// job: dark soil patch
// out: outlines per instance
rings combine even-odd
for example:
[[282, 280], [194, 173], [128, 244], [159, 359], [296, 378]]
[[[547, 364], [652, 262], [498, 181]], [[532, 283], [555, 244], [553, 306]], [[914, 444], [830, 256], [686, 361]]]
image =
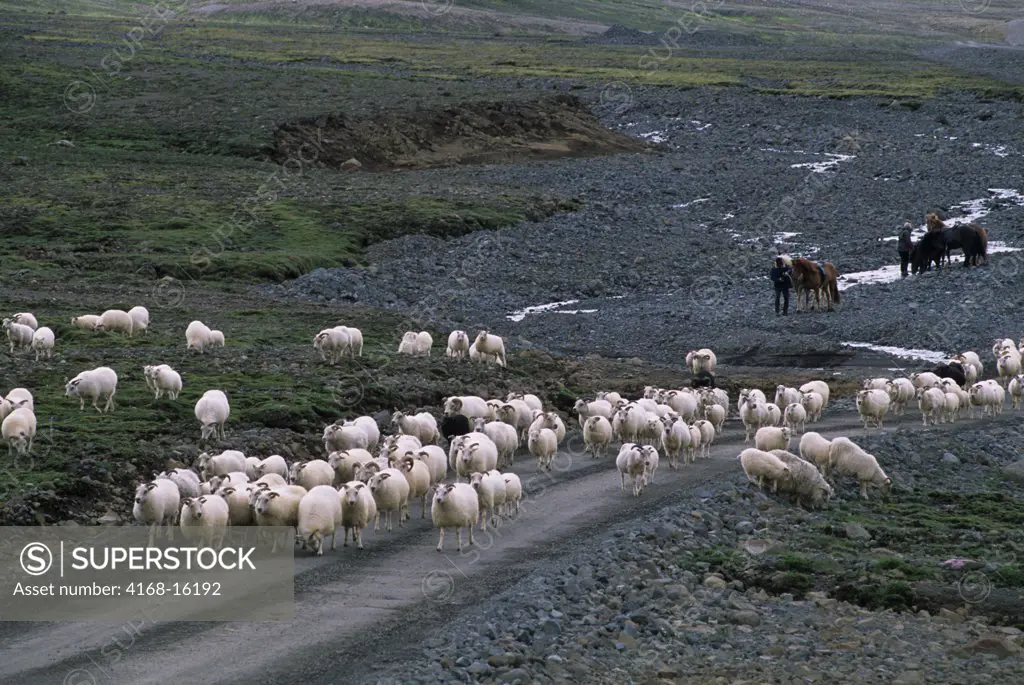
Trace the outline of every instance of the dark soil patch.
[[[443, 167], [465, 164], [494, 163], [645, 151], [649, 145], [603, 126], [582, 101], [575, 96], [561, 95], [530, 102], [501, 101], [466, 103], [440, 110], [423, 109], [409, 114], [354, 118], [338, 113], [281, 124], [275, 132], [273, 158], [282, 163], [292, 159], [307, 160], [312, 156], [318, 166], [370, 171]], [[309, 149], [310, 141], [316, 141], [316, 151]]]

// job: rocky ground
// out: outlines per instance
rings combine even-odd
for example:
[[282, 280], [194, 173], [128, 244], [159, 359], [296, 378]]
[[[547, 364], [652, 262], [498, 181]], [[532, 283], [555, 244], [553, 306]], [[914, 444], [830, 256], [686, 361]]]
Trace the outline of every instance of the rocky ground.
[[[1019, 510], [1005, 518], [1006, 532], [966, 527], [951, 536], [936, 535], [931, 525], [948, 512], [968, 517], [968, 507], [937, 504], [935, 491], [978, 496], [1000, 472], [1017, 473], [1020, 431], [1002, 427], [992, 430], [969, 429], [951, 439], [933, 433], [900, 431], [858, 441], [881, 458], [896, 484], [892, 498], [859, 502], [854, 485], [846, 483], [829, 511], [804, 513], [753, 490], [740, 476], [695, 492], [694, 501], [665, 509], [640, 525], [624, 523], [600, 538], [577, 542], [564, 562], [461, 614], [406, 661], [352, 682], [371, 684], [480, 682], [487, 683], [658, 683], [695, 684], [814, 683], [975, 684], [1012, 682], [1024, 676], [1019, 554], [1024, 552]], [[1006, 498], [1019, 498], [1024, 492], [1018, 475], [998, 485]], [[424, 591], [431, 601], [447, 603], [449, 585], [439, 581]], [[914, 512], [921, 529], [906, 519], [911, 507], [927, 504]], [[1012, 615], [987, 620], [1002, 610]], [[902, 521], [892, 514], [902, 506]]]
[[[628, 92], [632, 100], [627, 110], [615, 114], [592, 92], [595, 107], [608, 125], [650, 142], [664, 142], [660, 153], [420, 172], [406, 180], [431, 188], [472, 177], [478, 183], [543, 189], [557, 196], [580, 197], [583, 208], [536, 223], [444, 241], [429, 236], [411, 236], [372, 247], [370, 268], [318, 270], [284, 286], [265, 286], [263, 293], [393, 308], [462, 328], [486, 326], [520, 346], [536, 346], [563, 353], [648, 358], [672, 364], [696, 346], [708, 346], [739, 363], [749, 353], [836, 352], [846, 340], [942, 350], [986, 346], [993, 337], [1019, 334], [1011, 309], [1020, 297], [1009, 285], [1020, 268], [1019, 253], [992, 254], [988, 268], [928, 275], [882, 285], [845, 280], [838, 314], [775, 318], [767, 272], [778, 251], [831, 261], [843, 275], [872, 270], [898, 261], [893, 242], [883, 242], [907, 219], [921, 225], [925, 211], [937, 210], [952, 218], [966, 213], [958, 204], [981, 199], [990, 241], [1024, 248], [1024, 184], [1016, 135], [1022, 116], [1017, 104], [952, 95], [914, 108], [873, 101], [750, 96], [740, 91], [661, 90]], [[527, 307], [570, 300], [578, 314], [536, 313], [512, 322], [507, 316]], [[832, 161], [825, 170], [792, 166]], [[990, 187], [1014, 191], [1001, 199]], [[985, 304], [993, 300], [1009, 305], [995, 310]]]

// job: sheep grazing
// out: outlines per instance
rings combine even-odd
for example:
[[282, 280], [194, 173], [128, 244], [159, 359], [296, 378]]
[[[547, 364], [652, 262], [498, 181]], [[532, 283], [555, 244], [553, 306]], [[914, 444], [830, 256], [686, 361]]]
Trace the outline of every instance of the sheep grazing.
[[429, 358], [433, 340], [429, 333], [425, 331], [418, 332], [409, 331], [404, 334], [399, 346], [398, 353], [413, 356], [426, 356]]
[[225, 347], [225, 339], [224, 335], [222, 331], [218, 330], [211, 329], [210, 334], [210, 347]]
[[322, 360], [331, 364], [336, 364], [340, 362], [345, 352], [351, 350], [351, 342], [348, 333], [338, 328], [323, 329], [315, 336], [313, 342], [314, 348], [320, 355]]
[[686, 363], [690, 368], [693, 374], [697, 375], [703, 372], [711, 374], [716, 374], [717, 360], [715, 353], [711, 350], [707, 348], [690, 351], [686, 356]]
[[236, 450], [226, 450], [218, 455], [212, 455], [206, 452], [201, 453], [197, 459], [196, 466], [203, 480], [207, 480], [214, 476], [221, 476], [240, 471], [244, 473], [246, 462], [245, 454]]
[[626, 477], [631, 479], [634, 498], [638, 497], [642, 492], [644, 485], [644, 477], [647, 471], [647, 461], [641, 447], [634, 443], [623, 443], [616, 459], [616, 466], [620, 476], [620, 492], [625, 490]]
[[34, 331], [38, 329], [38, 323], [36, 318], [32, 313], [24, 312], [14, 314], [10, 319], [16, 323], [27, 326]]
[[439, 541], [436, 549], [439, 553], [443, 551], [444, 532], [446, 528], [455, 528], [457, 537], [457, 551], [462, 551], [462, 528], [467, 528], [469, 532], [469, 545], [473, 545], [473, 526], [479, 518], [479, 500], [477, 492], [471, 485], [463, 483], [456, 483], [439, 487], [435, 493], [431, 509], [431, 516], [434, 527], [439, 528]]
[[860, 494], [863, 499], [868, 499], [867, 489], [869, 485], [879, 488], [883, 493], [888, 494], [891, 490], [892, 480], [885, 473], [879, 465], [875, 457], [865, 451], [848, 438], [840, 437], [832, 440], [829, 452], [829, 460], [828, 473], [843, 476], [852, 476], [857, 478], [860, 486]]
[[154, 393], [154, 399], [160, 399], [165, 392], [171, 400], [177, 399], [183, 384], [180, 374], [167, 364], [144, 366], [144, 377], [148, 386]]
[[895, 415], [900, 416], [904, 415], [906, 406], [909, 401], [915, 397], [916, 393], [916, 389], [912, 381], [908, 378], [898, 378], [887, 381], [884, 388], [889, 395], [893, 409]]
[[182, 498], [182, 508], [180, 514], [180, 524], [184, 537], [190, 540], [197, 539], [202, 540], [208, 546], [220, 547], [230, 524], [230, 509], [226, 500], [218, 495], [204, 495], [197, 498]]
[[797, 507], [802, 507], [805, 501], [810, 508], [822, 508], [828, 503], [835, 491], [814, 465], [807, 461], [784, 450], [773, 450], [770, 454], [778, 459], [788, 467], [788, 472], [779, 484], [779, 490], [790, 495], [791, 500]]
[[96, 323], [99, 321], [100, 317], [97, 315], [82, 315], [80, 316], [72, 317], [71, 324], [75, 327], [83, 330], [94, 331]]
[[25, 388], [19, 387], [10, 390], [5, 399], [10, 405], [11, 410], [24, 407], [34, 411], [34, 399], [31, 392]]
[[0, 424], [0, 434], [8, 445], [8, 455], [14, 455], [14, 464], [17, 468], [18, 457], [30, 453], [32, 448], [32, 442], [36, 434], [37, 426], [37, 421], [33, 410], [26, 407], [20, 407], [10, 412]]
[[932, 387], [930, 388], [918, 388], [916, 394], [919, 408], [922, 414], [922, 421], [924, 426], [930, 425], [935, 425], [941, 421], [945, 407], [945, 392], [939, 388]]
[[212, 389], [205, 392], [197, 402], [194, 409], [195, 416], [201, 425], [201, 441], [206, 441], [214, 437], [225, 438], [224, 426], [230, 415], [230, 406], [225, 393], [220, 390]]
[[830, 389], [827, 383], [822, 380], [812, 380], [802, 385], [797, 389], [804, 394], [812, 392], [817, 392], [822, 398], [822, 408], [827, 407], [830, 396]]
[[754, 448], [746, 448], [738, 456], [745, 474], [749, 481], [763, 490], [770, 485], [772, 493], [777, 491], [779, 483], [788, 476], [789, 467], [776, 456], [768, 452]]
[[542, 471], [550, 470], [552, 464], [557, 452], [558, 441], [556, 432], [549, 428], [531, 428], [528, 438], [528, 448], [532, 456], [536, 458], [538, 462], [538, 469]]
[[799, 444], [799, 453], [801, 458], [816, 465], [819, 469], [826, 470], [828, 466], [830, 441], [826, 439], [819, 433], [811, 431], [803, 434]]
[[497, 364], [503, 367], [507, 367], [506, 353], [503, 340], [501, 337], [491, 334], [487, 330], [482, 330], [478, 332], [472, 347], [476, 352], [482, 356], [487, 355], [491, 356]]
[[129, 338], [133, 337], [134, 327], [134, 319], [124, 310], [111, 309], [104, 312], [100, 316], [94, 327], [95, 331], [105, 331], [109, 332], [122, 333]]
[[306, 462], [296, 462], [292, 464], [288, 475], [289, 483], [300, 486], [308, 490], [321, 485], [333, 485], [336, 470], [326, 461], [317, 459]]
[[[93, 408], [102, 413], [112, 411], [115, 407], [114, 397], [117, 387], [118, 377], [115, 371], [108, 367], [97, 367], [97, 368], [79, 373], [76, 377], [67, 382], [65, 390], [65, 397], [77, 397], [80, 401], [80, 410], [84, 410], [84, 403], [87, 398], [92, 400]], [[105, 397], [106, 401], [102, 410], [98, 405], [98, 400]]]
[[44, 356], [47, 360], [52, 358], [55, 345], [55, 339], [54, 332], [48, 327], [40, 327], [34, 333], [30, 345], [31, 349], [35, 352], [35, 361], [39, 361], [40, 356]]
[[186, 336], [187, 350], [195, 350], [200, 353], [204, 353], [205, 349], [211, 346], [212, 342], [211, 337], [211, 329], [200, 321], [194, 320], [188, 324], [185, 333]]
[[169, 541], [173, 539], [173, 527], [178, 519], [181, 496], [177, 485], [169, 479], [157, 479], [150, 483], [139, 485], [135, 492], [133, 511], [133, 518], [141, 525], [149, 526], [149, 539], [148, 543], [151, 548], [154, 544], [156, 533], [159, 526], [166, 526]]
[[778, 449], [787, 450], [791, 436], [791, 429], [784, 427], [766, 426], [759, 429], [755, 435], [755, 448], [765, 452], [769, 452], [774, 449]]
[[604, 456], [612, 440], [612, 425], [604, 416], [596, 415], [590, 417], [584, 422], [583, 429], [583, 434], [585, 446], [585, 451], [591, 454], [593, 458], [600, 458]]
[[18, 323], [10, 319], [3, 319], [2, 326], [6, 334], [10, 344], [10, 351], [13, 356], [18, 349], [30, 349], [32, 342], [34, 333], [34, 329], [26, 325]]
[[454, 330], [449, 334], [446, 352], [446, 356], [455, 359], [468, 359], [470, 350], [470, 343], [467, 332], [460, 330]]
[[346, 483], [339, 489], [338, 493], [341, 504], [341, 520], [345, 532], [342, 546], [348, 546], [348, 538], [350, 533], [358, 549], [363, 549], [362, 538], [362, 532], [371, 521], [377, 518], [377, 512], [376, 503], [368, 486], [362, 482], [355, 479]]
[[132, 328], [133, 334], [137, 332], [148, 333], [149, 318], [149, 312], [144, 306], [137, 306], [130, 309], [127, 313], [131, 318], [133, 323]]
[[385, 513], [385, 531], [392, 532], [392, 512], [399, 511], [399, 527], [404, 526], [402, 513], [407, 509], [410, 492], [409, 483], [402, 471], [392, 468], [387, 468], [372, 476], [368, 483], [369, 487], [377, 506], [378, 514], [374, 529], [379, 530], [379, 523], [380, 513]]
[[807, 417], [807, 412], [802, 404], [794, 402], [786, 406], [784, 413], [784, 420], [787, 428], [794, 434], [799, 434], [803, 433], [806, 427]]
[[872, 389], [858, 391], [856, 398], [856, 404], [858, 412], [862, 419], [865, 427], [873, 426], [883, 428], [883, 418], [889, 409], [891, 401], [888, 393], [884, 390]]
[[327, 536], [331, 537], [331, 550], [335, 549], [336, 526], [342, 523], [342, 508], [340, 494], [330, 485], [321, 485], [310, 489], [299, 501], [296, 539], [306, 548], [310, 550], [317, 556], [322, 556], [324, 543]]

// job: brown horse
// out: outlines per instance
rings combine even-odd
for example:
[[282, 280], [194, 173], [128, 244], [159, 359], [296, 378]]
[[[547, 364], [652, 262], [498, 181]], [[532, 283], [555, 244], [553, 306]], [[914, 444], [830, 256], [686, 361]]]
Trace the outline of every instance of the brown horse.
[[[840, 294], [838, 288], [838, 271], [829, 261], [820, 264], [801, 257], [793, 260], [793, 281], [796, 291], [796, 312], [810, 310], [810, 297], [813, 292], [815, 308], [820, 310], [822, 299], [826, 302], [828, 312], [834, 311], [833, 304], [840, 303]], [[802, 311], [800, 305], [802, 293], [804, 295], [805, 305]]]
[[964, 266], [978, 265], [979, 256], [983, 263], [987, 263], [987, 232], [983, 227], [975, 223], [962, 224], [954, 226], [947, 226], [935, 213], [930, 212], [925, 215], [928, 232], [925, 237], [936, 236], [927, 243], [932, 246], [932, 251], [941, 254], [939, 261], [949, 262], [950, 251], [954, 249], [961, 249], [964, 254]]

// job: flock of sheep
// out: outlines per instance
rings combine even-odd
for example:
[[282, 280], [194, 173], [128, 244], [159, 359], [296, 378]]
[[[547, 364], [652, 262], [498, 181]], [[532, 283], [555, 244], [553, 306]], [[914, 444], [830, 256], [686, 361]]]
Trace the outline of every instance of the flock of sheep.
[[[393, 412], [387, 436], [371, 416], [332, 422], [323, 430], [324, 458], [289, 463], [279, 454], [260, 459], [229, 448], [218, 454], [202, 452], [193, 468], [169, 469], [137, 487], [133, 513], [137, 522], [150, 527], [150, 543], [161, 528], [217, 544], [230, 526], [282, 526], [295, 528], [297, 544], [321, 556], [328, 536], [333, 550], [338, 527], [362, 549], [362, 532], [372, 521], [377, 531], [382, 517], [387, 532], [411, 517], [411, 503], [419, 499], [422, 519], [428, 514], [439, 532], [438, 551], [443, 549], [445, 529], [455, 528], [460, 551], [464, 527], [473, 545], [473, 530], [517, 515], [524, 488], [510, 468], [518, 451], [524, 446], [542, 471], [550, 468], [568, 432], [563, 419], [532, 394], [511, 393], [503, 399], [462, 396], [445, 397], [440, 423], [431, 412]], [[620, 491], [629, 479], [635, 497], [653, 481], [662, 455], [667, 456], [672, 469], [710, 456], [710, 445], [723, 430], [730, 408], [729, 394], [713, 385], [717, 359], [710, 349], [689, 352], [687, 362], [699, 387], [674, 389], [646, 387], [641, 398], [630, 400], [615, 392], [601, 392], [592, 400], [579, 399], [574, 405], [587, 454], [601, 459], [616, 441]], [[760, 389], [741, 389], [737, 407], [746, 442], [755, 441], [737, 457], [748, 479], [758, 487], [788, 494], [797, 505], [824, 506], [836, 492], [829, 476], [856, 477], [863, 499], [871, 485], [889, 493], [892, 483], [875, 458], [846, 437], [829, 440], [805, 427], [819, 420], [830, 399], [829, 384], [816, 379], [796, 388], [779, 385], [771, 403]], [[879, 426], [890, 406], [901, 415], [907, 402], [916, 395], [925, 423], [953, 419], [960, 408], [980, 406], [993, 416], [1002, 410], [1005, 382], [1017, 408], [1024, 384], [1020, 369], [1021, 351], [1007, 338], [993, 346], [1001, 381], [976, 381], [983, 371], [977, 354], [968, 351], [940, 366], [954, 376], [962, 373], [967, 391], [955, 380], [930, 371], [895, 379], [869, 379], [857, 397], [857, 409], [866, 422]], [[3, 437], [15, 458], [30, 451], [36, 425], [32, 393], [17, 387], [0, 400]], [[118, 378], [113, 369], [102, 367], [83, 372], [66, 383], [65, 396], [79, 399], [81, 410], [88, 398], [99, 412], [113, 411]], [[464, 331], [451, 332], [446, 356], [506, 365], [502, 338], [481, 330], [472, 342]], [[210, 388], [194, 404], [202, 442], [224, 438], [230, 407], [226, 393]], [[362, 332], [355, 328], [340, 326], [319, 332], [313, 346], [328, 363], [362, 355]], [[138, 306], [128, 312], [117, 310], [71, 319], [75, 327], [132, 333], [148, 329], [148, 311]], [[34, 315], [21, 313], [3, 321], [13, 351], [23, 346], [53, 352], [52, 333], [40, 336]], [[181, 375], [167, 364], [144, 366], [144, 380], [156, 398], [176, 399], [182, 388]], [[224, 344], [224, 335], [195, 320], [186, 328], [186, 348], [199, 352]], [[410, 331], [404, 335], [398, 353], [429, 357], [432, 336]], [[787, 451], [795, 435], [800, 435], [799, 456]]]

